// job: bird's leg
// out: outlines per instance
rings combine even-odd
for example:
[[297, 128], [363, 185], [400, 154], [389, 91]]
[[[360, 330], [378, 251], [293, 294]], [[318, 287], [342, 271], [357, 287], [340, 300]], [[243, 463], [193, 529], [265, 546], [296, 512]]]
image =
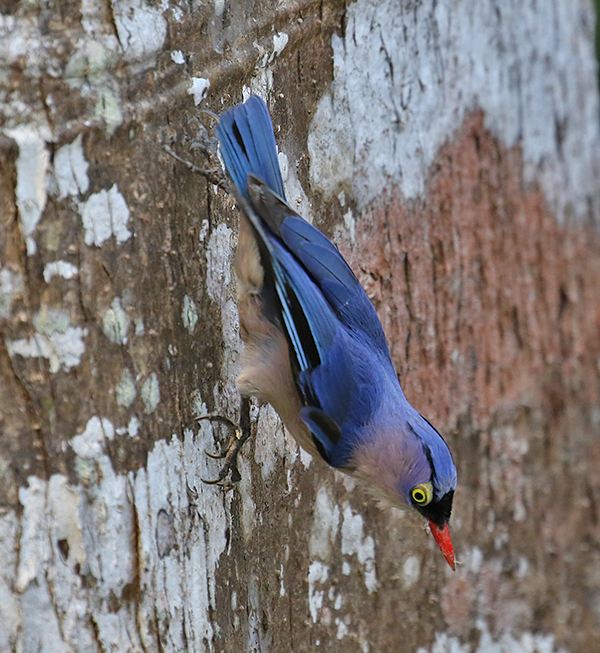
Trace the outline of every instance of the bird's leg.
[[215, 185], [224, 190], [228, 190], [228, 187], [225, 174], [220, 167], [212, 168], [201, 168], [190, 161], [181, 157], [172, 150], [168, 145], [164, 145], [163, 148], [170, 156], [187, 167], [192, 172], [200, 175], [206, 178], [210, 183]]
[[[214, 162], [218, 162], [218, 140], [209, 136], [206, 128], [197, 117], [192, 117], [187, 123], [188, 126], [195, 126], [196, 132], [195, 139], [190, 146], [190, 149], [197, 149], [208, 159]], [[209, 111], [204, 111], [202, 112], [209, 115], [218, 122], [219, 118], [213, 113]]]
[[[251, 435], [250, 424], [244, 425], [245, 429], [234, 423], [228, 418], [218, 414], [208, 414], [197, 418], [198, 421], [205, 420], [216, 421], [226, 425], [234, 432], [224, 453], [219, 454], [215, 454], [205, 451], [205, 454], [211, 458], [225, 461], [216, 479], [212, 480], [200, 479], [205, 483], [219, 485], [223, 487], [231, 486], [241, 480], [241, 476], [237, 467], [237, 456], [242, 447], [245, 442]], [[229, 475], [231, 475], [230, 481], [226, 481]]]
[[[228, 187], [227, 177], [218, 161], [217, 150], [217, 140], [209, 137], [206, 129], [197, 118], [192, 118], [187, 124], [195, 124], [197, 129], [196, 140], [190, 145], [190, 149], [198, 149], [207, 159], [210, 166], [206, 168], [200, 167], [188, 160], [181, 157], [167, 145], [163, 145], [163, 149], [173, 158], [184, 165], [191, 171], [204, 177], [211, 183], [227, 191]], [[218, 119], [215, 115], [209, 112], [204, 112], [209, 114]]]

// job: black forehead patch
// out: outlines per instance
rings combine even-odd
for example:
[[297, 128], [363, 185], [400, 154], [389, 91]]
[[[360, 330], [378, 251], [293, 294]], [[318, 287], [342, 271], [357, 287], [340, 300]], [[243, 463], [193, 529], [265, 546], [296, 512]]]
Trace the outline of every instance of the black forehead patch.
[[432, 521], [438, 528], [443, 529], [444, 526], [448, 521], [450, 517], [453, 503], [454, 490], [449, 490], [440, 500], [436, 501], [435, 500], [426, 506], [421, 506], [415, 505], [415, 507], [423, 516]]
[[434, 492], [437, 485], [437, 477], [430, 448], [420, 435], [417, 432], [413, 427], [409, 421], [407, 422], [408, 427], [414, 436], [418, 439], [421, 444], [424, 453], [426, 457], [431, 471], [431, 475], [430, 480], [434, 488]]

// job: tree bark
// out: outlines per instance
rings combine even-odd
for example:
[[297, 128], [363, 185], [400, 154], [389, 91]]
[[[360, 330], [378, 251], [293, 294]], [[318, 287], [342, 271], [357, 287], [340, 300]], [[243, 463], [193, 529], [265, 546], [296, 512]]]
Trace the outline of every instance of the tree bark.
[[[503, 3], [390, 0], [183, 3], [145, 0], [0, 2], [0, 344], [0, 651], [238, 651], [575, 652], [589, 652], [600, 647], [600, 471], [600, 133], [594, 10], [590, 0]], [[408, 400], [447, 437], [460, 474], [451, 524], [459, 566], [452, 574], [422, 527], [402, 513], [379, 509], [360, 487], [298, 449], [270, 406], [241, 403], [235, 384], [240, 349], [233, 269], [238, 217], [232, 198], [167, 155], [165, 146], [202, 168], [208, 163], [191, 143], [213, 132], [214, 122], [203, 110], [219, 113], [254, 92], [265, 98], [272, 112], [289, 203], [336, 241], [377, 307]], [[230, 433], [195, 418], [208, 411], [249, 423], [255, 435], [240, 458], [241, 482], [229, 493], [203, 483], [220, 469], [204, 452], [217, 452]]]

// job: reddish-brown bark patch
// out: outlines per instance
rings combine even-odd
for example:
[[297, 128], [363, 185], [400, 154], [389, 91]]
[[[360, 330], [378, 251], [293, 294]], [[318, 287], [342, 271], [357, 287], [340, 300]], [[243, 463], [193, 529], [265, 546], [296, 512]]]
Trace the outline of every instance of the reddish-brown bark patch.
[[504, 149], [484, 126], [484, 114], [475, 111], [439, 153], [421, 200], [407, 202], [392, 188], [357, 220], [355, 246], [341, 247], [378, 309], [407, 398], [448, 438], [460, 472], [453, 520], [459, 558], [468, 561], [475, 546], [484, 552], [480, 568], [461, 567], [442, 595], [442, 608], [450, 631], [465, 637], [476, 630], [476, 614], [487, 615], [492, 634], [527, 629], [556, 632], [558, 640], [580, 651], [599, 634], [595, 582], [585, 581], [589, 569], [599, 565], [600, 445], [600, 242], [597, 231], [577, 225], [559, 225], [538, 187], [524, 182], [520, 149]]
[[443, 423], [454, 424], [463, 415], [470, 414], [474, 425], [485, 426], [500, 407], [544, 401], [547, 410], [562, 411], [565, 391], [577, 388], [589, 404], [598, 401], [598, 356], [600, 352], [600, 243], [597, 234], [577, 227], [561, 227], [546, 206], [540, 189], [524, 185], [520, 149], [504, 150], [483, 126], [483, 114], [479, 111], [468, 118], [454, 141], [442, 148], [427, 184], [425, 199], [408, 203], [393, 189], [357, 221], [357, 248], [350, 254], [377, 307], [382, 309], [381, 316], [405, 390], [422, 410]]

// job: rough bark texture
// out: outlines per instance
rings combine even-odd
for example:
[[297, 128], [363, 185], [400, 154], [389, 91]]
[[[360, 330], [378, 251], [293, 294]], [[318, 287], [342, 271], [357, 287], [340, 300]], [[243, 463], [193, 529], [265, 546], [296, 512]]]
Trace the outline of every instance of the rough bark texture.
[[[391, 0], [185, 3], [145, 0], [0, 2], [0, 558], [0, 651], [416, 651], [420, 653], [587, 652], [600, 648], [600, 146], [594, 16], [590, 0], [504, 3]], [[254, 91], [267, 99], [274, 121], [289, 199], [339, 244], [377, 306], [406, 395], [447, 436], [460, 473], [452, 526], [460, 567], [452, 574], [424, 529], [401, 513], [380, 511], [359, 487], [298, 450], [269, 406], [242, 406], [235, 388], [239, 342], [232, 263], [238, 218], [231, 199], [164, 153], [165, 144], [202, 167], [205, 159], [188, 147], [197, 137], [193, 116], [212, 129], [203, 108], [218, 113]], [[199, 480], [216, 476], [218, 466], [204, 456], [229, 434], [193, 419], [208, 410], [250, 421], [256, 437], [240, 460], [242, 482], [226, 495]]]

